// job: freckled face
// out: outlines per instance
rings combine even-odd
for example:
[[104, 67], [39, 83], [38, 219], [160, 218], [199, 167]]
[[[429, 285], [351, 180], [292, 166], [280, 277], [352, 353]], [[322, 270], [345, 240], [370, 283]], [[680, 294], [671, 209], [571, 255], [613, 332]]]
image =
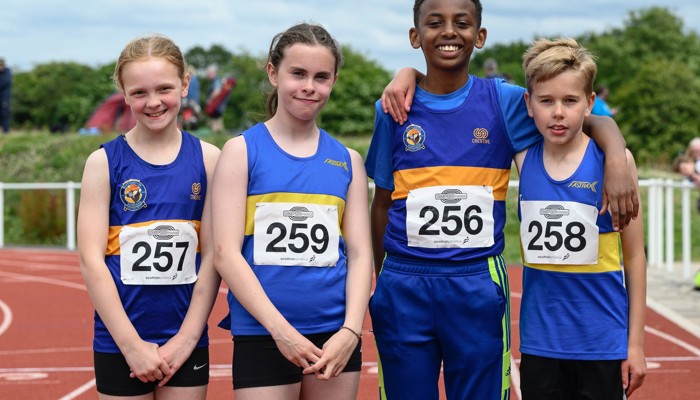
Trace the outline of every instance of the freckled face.
[[162, 58], [149, 58], [142, 60], [131, 62], [125, 65], [122, 71], [121, 78], [126, 102], [130, 107], [138, 123], [148, 129], [158, 131], [177, 126], [177, 118], [180, 108], [182, 97], [186, 96], [189, 82], [187, 77], [184, 82], [180, 79], [176, 66]]

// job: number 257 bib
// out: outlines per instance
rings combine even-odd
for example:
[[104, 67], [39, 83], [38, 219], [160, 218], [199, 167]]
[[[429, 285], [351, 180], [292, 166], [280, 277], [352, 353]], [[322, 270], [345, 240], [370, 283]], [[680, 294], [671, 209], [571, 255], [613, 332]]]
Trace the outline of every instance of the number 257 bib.
[[127, 285], [173, 285], [194, 283], [197, 279], [196, 270], [196, 255], [198, 244], [198, 235], [193, 223], [188, 222], [174, 221], [160, 221], [144, 226], [135, 227], [129, 226], [122, 227], [119, 237], [120, 243], [120, 265], [122, 282]]

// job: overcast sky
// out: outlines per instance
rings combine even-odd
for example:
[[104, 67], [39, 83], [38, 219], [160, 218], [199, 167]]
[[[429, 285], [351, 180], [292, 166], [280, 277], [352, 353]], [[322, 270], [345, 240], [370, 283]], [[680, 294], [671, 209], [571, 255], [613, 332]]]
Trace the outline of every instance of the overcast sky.
[[[125, 44], [134, 37], [155, 33], [160, 33], [170, 37], [185, 51], [198, 45], [208, 48], [213, 44], [220, 44], [234, 53], [245, 50], [254, 55], [265, 54], [274, 35], [294, 24], [305, 21], [323, 24], [342, 44], [349, 45], [392, 71], [404, 66], [424, 67], [421, 51], [410, 48], [408, 40], [408, 30], [412, 24], [412, 0], [258, 0], [199, 0], [195, 1], [169, 0], [2, 0], [0, 7], [0, 54], [14, 70], [28, 71], [38, 64], [54, 61], [74, 61], [93, 66], [102, 65], [114, 61]], [[683, 18], [685, 29], [700, 32], [700, 0], [590, 0], [586, 1], [554, 0], [527, 1], [519, 0], [484, 0], [483, 25], [488, 30], [487, 47], [496, 43], [508, 43], [518, 40], [529, 41], [538, 36], [568, 35], [573, 36], [586, 32], [602, 32], [609, 29], [622, 27], [630, 12], [661, 4]]]

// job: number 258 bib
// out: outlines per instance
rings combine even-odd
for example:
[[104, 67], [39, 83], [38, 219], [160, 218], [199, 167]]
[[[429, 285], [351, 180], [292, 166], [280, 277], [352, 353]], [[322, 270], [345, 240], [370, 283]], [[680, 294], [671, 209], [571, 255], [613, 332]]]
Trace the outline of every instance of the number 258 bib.
[[596, 264], [598, 259], [599, 245], [599, 230], [597, 225], [598, 209], [593, 206], [576, 202], [564, 201], [520, 201], [521, 219], [520, 232], [525, 262], [533, 264], [583, 265]]

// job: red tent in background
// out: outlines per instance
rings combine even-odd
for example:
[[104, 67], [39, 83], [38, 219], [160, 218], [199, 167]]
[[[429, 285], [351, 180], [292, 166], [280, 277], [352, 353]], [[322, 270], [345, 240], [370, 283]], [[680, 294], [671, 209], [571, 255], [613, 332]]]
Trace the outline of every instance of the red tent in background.
[[109, 133], [116, 132], [123, 133], [128, 131], [136, 125], [136, 121], [129, 107], [124, 100], [124, 96], [120, 93], [116, 93], [107, 98], [102, 104], [98, 106], [85, 124], [85, 129], [87, 134]]

